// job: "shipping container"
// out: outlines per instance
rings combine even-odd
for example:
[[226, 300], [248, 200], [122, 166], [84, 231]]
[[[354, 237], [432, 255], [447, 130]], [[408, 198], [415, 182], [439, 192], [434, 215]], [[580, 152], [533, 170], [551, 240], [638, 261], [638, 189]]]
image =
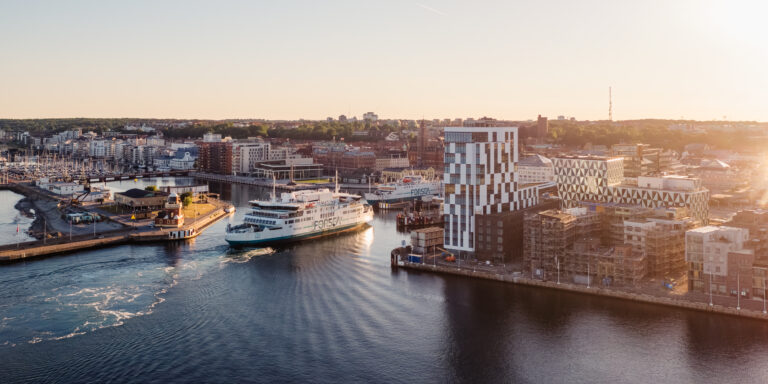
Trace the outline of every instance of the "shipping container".
[[412, 254], [408, 256], [408, 261], [412, 263], [422, 263], [422, 256]]

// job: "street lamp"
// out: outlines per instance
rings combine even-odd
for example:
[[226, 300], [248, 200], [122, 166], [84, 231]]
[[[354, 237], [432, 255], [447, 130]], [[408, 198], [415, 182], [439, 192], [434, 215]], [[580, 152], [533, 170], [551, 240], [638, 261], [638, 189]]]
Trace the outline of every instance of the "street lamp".
[[740, 299], [741, 295], [740, 286], [740, 271], [737, 271], [737, 310], [740, 310]]
[[766, 287], [765, 270], [764, 273], [763, 289], [764, 287], [763, 292], [763, 314], [764, 314], [768, 313], [768, 312], [766, 309]]

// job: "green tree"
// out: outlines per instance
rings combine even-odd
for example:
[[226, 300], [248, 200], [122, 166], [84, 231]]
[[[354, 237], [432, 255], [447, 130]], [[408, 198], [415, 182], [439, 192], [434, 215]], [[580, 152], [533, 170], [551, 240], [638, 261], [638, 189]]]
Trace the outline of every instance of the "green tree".
[[152, 185], [145, 187], [145, 190], [148, 191], [154, 192], [158, 191], [158, 187], [154, 185]]

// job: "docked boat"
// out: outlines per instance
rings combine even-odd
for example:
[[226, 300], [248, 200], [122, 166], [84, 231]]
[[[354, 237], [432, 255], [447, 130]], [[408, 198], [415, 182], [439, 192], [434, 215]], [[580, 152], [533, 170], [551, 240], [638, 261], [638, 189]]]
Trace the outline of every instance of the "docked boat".
[[373, 218], [373, 208], [359, 196], [331, 190], [327, 189], [297, 191], [281, 194], [280, 199], [276, 198], [274, 191], [270, 201], [256, 200], [248, 202], [250, 206], [242, 224], [227, 227], [225, 239], [230, 245], [254, 245], [301, 240], [318, 237], [359, 228], [371, 222]]
[[442, 193], [442, 183], [438, 180], [427, 180], [419, 175], [404, 176], [400, 181], [390, 183], [382, 184], [377, 187], [376, 191], [364, 194], [366, 200], [371, 204], [388, 203], [421, 199], [425, 196], [434, 196]]

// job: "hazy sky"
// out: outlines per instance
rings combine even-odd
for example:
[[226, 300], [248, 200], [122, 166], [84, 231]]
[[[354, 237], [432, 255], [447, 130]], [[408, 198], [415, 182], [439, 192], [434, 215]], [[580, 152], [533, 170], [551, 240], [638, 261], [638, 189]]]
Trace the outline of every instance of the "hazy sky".
[[584, 119], [607, 119], [609, 85], [613, 87], [614, 119], [650, 118], [735, 119], [768, 121], [768, 28], [764, 22], [768, 14], [768, 1], [604, 0], [471, 1], [409, 0], [138, 1], [63, 1], [1, 0], [0, 5], [0, 118], [64, 117], [118, 117], [318, 119], [343, 114], [360, 116], [367, 111], [376, 111], [381, 118], [458, 118], [489, 116], [511, 120], [563, 115]]

